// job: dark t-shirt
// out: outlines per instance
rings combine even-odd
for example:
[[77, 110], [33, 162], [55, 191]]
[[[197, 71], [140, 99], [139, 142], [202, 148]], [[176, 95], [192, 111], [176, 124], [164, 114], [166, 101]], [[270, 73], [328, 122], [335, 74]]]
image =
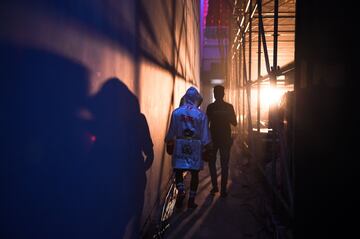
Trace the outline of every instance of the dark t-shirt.
[[210, 126], [211, 135], [212, 137], [213, 143], [222, 145], [231, 143], [231, 129], [230, 124], [236, 126], [237, 124], [235, 113], [232, 105], [223, 101], [216, 100], [214, 103], [209, 104], [206, 111], [208, 118]]

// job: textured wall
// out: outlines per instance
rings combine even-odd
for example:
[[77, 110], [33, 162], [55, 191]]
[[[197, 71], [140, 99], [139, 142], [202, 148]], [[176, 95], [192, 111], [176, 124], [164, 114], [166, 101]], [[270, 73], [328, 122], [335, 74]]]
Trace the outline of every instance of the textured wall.
[[[108, 1], [94, 0], [65, 0], [61, 1], [39, 0], [27, 1], [14, 0], [2, 2], [0, 13], [2, 17], [0, 34], [1, 64], [1, 130], [3, 137], [1, 144], [1, 187], [5, 196], [1, 199], [1, 238], [32, 236], [36, 238], [91, 238], [136, 237], [136, 232], [145, 222], [159, 198], [171, 174], [170, 159], [165, 155], [163, 141], [170, 114], [189, 85], [199, 86], [199, 1], [139, 0]], [[143, 153], [151, 155], [150, 135], [153, 143], [154, 159], [152, 165], [144, 164]], [[136, 215], [143, 208], [142, 218]]]

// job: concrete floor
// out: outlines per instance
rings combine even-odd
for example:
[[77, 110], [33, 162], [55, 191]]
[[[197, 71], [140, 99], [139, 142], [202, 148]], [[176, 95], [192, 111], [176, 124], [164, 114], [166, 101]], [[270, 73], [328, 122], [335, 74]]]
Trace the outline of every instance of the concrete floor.
[[[208, 239], [225, 238], [235, 238], [239, 239], [254, 238], [270, 238], [270, 230], [267, 222], [269, 222], [267, 206], [269, 203], [267, 194], [263, 186], [262, 177], [256, 169], [255, 164], [241, 157], [240, 151], [235, 140], [232, 150], [230, 164], [230, 174], [228, 186], [229, 190], [229, 194], [227, 198], [221, 198], [218, 192], [215, 196], [210, 195], [211, 185], [209, 171], [207, 164], [200, 174], [200, 183], [196, 200], [198, 208], [194, 210], [187, 210], [185, 206], [182, 211], [175, 211], [170, 220], [170, 228], [164, 233], [164, 238], [169, 239], [184, 238], [188, 239], [192, 238], [197, 239], [204, 238]], [[220, 166], [218, 161], [218, 182], [220, 185]], [[186, 183], [188, 187], [190, 176], [186, 176]]]

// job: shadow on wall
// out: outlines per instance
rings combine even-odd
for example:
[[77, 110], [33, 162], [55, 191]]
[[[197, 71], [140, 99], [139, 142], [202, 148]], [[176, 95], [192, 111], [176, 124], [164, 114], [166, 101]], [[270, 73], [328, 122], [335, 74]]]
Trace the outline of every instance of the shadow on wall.
[[[140, 113], [138, 100], [120, 80], [114, 78], [107, 81], [96, 96], [89, 98], [88, 93], [88, 70], [80, 64], [53, 53], [37, 49], [22, 48], [0, 42], [1, 87], [0, 92], [0, 130], [1, 134], [0, 163], [0, 178], [1, 192], [0, 205], [1, 215], [0, 238], [122, 238], [128, 226], [127, 234], [135, 238], [139, 229], [139, 219], [143, 206], [146, 181], [145, 171], [150, 168], [153, 160], [153, 146], [145, 116]], [[91, 117], [82, 117], [85, 108]]]
[[[60, 1], [46, 0], [3, 0], [6, 11], [3, 11], [5, 15], [8, 14], [16, 16], [4, 25], [5, 29], [14, 25], [11, 21], [20, 22], [35, 18], [35, 14], [29, 14], [36, 11], [40, 16], [54, 16], [59, 21], [50, 23], [58, 27], [67, 22], [72, 22], [72, 27], [81, 27], [89, 31], [93, 37], [106, 39], [127, 52], [132, 57], [136, 64], [138, 64], [139, 57], [143, 57], [152, 63], [173, 74], [185, 79], [183, 62], [176, 63], [171, 58], [174, 50], [178, 56], [180, 51], [180, 40], [176, 35], [174, 18], [175, 12], [181, 5], [178, 1], [161, 0], [161, 11], [166, 17], [166, 22], [161, 21], [155, 22], [152, 14], [152, 5], [146, 0], [104, 1], [98, 0], [88, 0], [85, 5], [82, 0], [64, 0]], [[156, 31], [159, 24], [165, 24], [164, 33], [170, 34], [172, 39], [168, 39], [173, 45], [173, 49], [167, 52], [164, 50], [159, 37], [160, 33]], [[48, 41], [54, 41], [53, 36], [43, 34], [37, 37], [45, 39]], [[37, 27], [46, 29], [50, 25], [45, 20], [41, 25]], [[40, 30], [36, 29], [34, 32], [26, 32], [26, 35], [32, 35]], [[180, 25], [185, 26], [184, 13]], [[179, 63], [183, 72], [178, 71], [177, 67]], [[183, 32], [185, 27], [180, 27]], [[13, 32], [20, 31], [18, 29]], [[189, 54], [187, 54], [190, 62]]]

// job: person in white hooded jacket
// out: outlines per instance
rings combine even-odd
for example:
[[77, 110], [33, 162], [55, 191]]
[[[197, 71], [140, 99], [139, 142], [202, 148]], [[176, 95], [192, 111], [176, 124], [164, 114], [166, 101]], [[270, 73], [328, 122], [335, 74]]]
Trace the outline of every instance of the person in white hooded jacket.
[[172, 112], [171, 121], [165, 140], [168, 145], [174, 145], [172, 152], [172, 165], [175, 175], [175, 180], [178, 191], [178, 194], [175, 206], [181, 208], [186, 194], [183, 176], [183, 171], [189, 171], [191, 174], [190, 190], [189, 195], [188, 208], [196, 208], [195, 198], [199, 180], [198, 172], [204, 167], [203, 152], [208, 149], [211, 142], [207, 116], [199, 107], [203, 99], [195, 87], [190, 87], [186, 92], [179, 107]]

